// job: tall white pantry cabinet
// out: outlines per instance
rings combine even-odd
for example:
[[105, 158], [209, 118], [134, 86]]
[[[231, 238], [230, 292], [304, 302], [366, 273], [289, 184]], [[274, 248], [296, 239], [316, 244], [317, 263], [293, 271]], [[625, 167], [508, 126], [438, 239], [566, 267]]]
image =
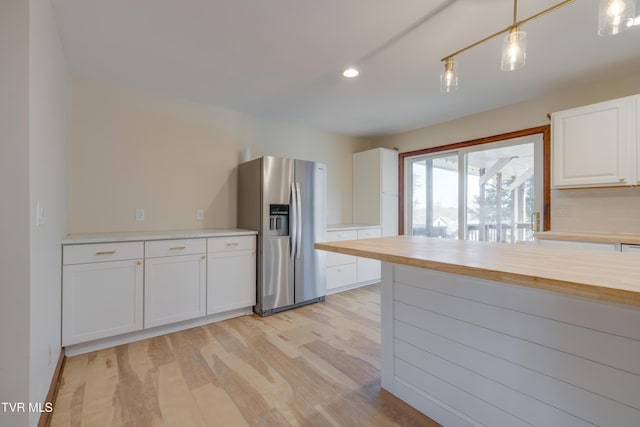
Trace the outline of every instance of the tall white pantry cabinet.
[[381, 225], [383, 237], [398, 235], [398, 153], [394, 150], [379, 148], [353, 154], [353, 222], [357, 224], [374, 225]]

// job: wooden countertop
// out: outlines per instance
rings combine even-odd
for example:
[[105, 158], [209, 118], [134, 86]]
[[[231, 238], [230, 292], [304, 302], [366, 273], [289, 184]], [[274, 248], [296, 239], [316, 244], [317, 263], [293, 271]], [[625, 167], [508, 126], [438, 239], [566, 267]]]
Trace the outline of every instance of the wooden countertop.
[[634, 253], [606, 252], [541, 246], [533, 244], [504, 244], [408, 236], [392, 237], [320, 243], [314, 245], [318, 249], [375, 259], [388, 262], [458, 274], [512, 284], [554, 291], [589, 298], [631, 305], [640, 307], [640, 254]]
[[640, 234], [635, 233], [612, 233], [590, 232], [572, 232], [548, 231], [547, 232], [535, 233], [534, 237], [538, 239], [554, 240], [575, 241], [587, 242], [608, 243], [640, 244]]

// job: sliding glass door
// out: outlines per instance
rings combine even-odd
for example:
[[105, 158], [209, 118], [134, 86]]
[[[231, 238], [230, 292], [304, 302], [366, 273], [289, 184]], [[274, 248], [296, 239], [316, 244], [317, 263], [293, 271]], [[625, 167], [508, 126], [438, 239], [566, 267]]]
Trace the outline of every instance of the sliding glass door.
[[405, 182], [409, 183], [405, 198], [406, 204], [405, 233], [411, 235], [513, 243], [532, 239], [532, 230], [541, 222], [543, 174], [543, 151], [541, 134], [464, 148], [457, 150], [405, 158]]

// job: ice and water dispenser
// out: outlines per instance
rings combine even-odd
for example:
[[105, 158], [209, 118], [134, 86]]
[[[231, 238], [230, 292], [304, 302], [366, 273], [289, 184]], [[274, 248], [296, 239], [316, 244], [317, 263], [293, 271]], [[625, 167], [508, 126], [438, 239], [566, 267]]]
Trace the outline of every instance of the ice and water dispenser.
[[289, 236], [289, 204], [270, 204], [269, 231], [269, 236]]

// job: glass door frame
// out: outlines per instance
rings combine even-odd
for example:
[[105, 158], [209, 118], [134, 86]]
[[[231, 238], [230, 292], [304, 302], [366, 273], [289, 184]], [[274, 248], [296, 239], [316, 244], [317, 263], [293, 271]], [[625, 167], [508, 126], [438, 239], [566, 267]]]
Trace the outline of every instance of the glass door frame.
[[[408, 166], [411, 158], [428, 155], [442, 155], [451, 154], [470, 147], [475, 147], [484, 144], [491, 144], [538, 134], [542, 134], [542, 179], [543, 183], [542, 194], [537, 191], [536, 197], [542, 196], [542, 214], [540, 231], [549, 231], [551, 222], [550, 211], [550, 125], [546, 125], [488, 137], [441, 146], [412, 151], [399, 154], [399, 214], [398, 218], [399, 234], [404, 234], [409, 214], [406, 209], [407, 189], [411, 189], [411, 179], [408, 175], [410, 172]], [[460, 180], [459, 187], [459, 198], [466, 198], [466, 180]], [[466, 213], [463, 209], [459, 209], [459, 227], [464, 223]], [[459, 165], [460, 170], [467, 170], [463, 160]]]

